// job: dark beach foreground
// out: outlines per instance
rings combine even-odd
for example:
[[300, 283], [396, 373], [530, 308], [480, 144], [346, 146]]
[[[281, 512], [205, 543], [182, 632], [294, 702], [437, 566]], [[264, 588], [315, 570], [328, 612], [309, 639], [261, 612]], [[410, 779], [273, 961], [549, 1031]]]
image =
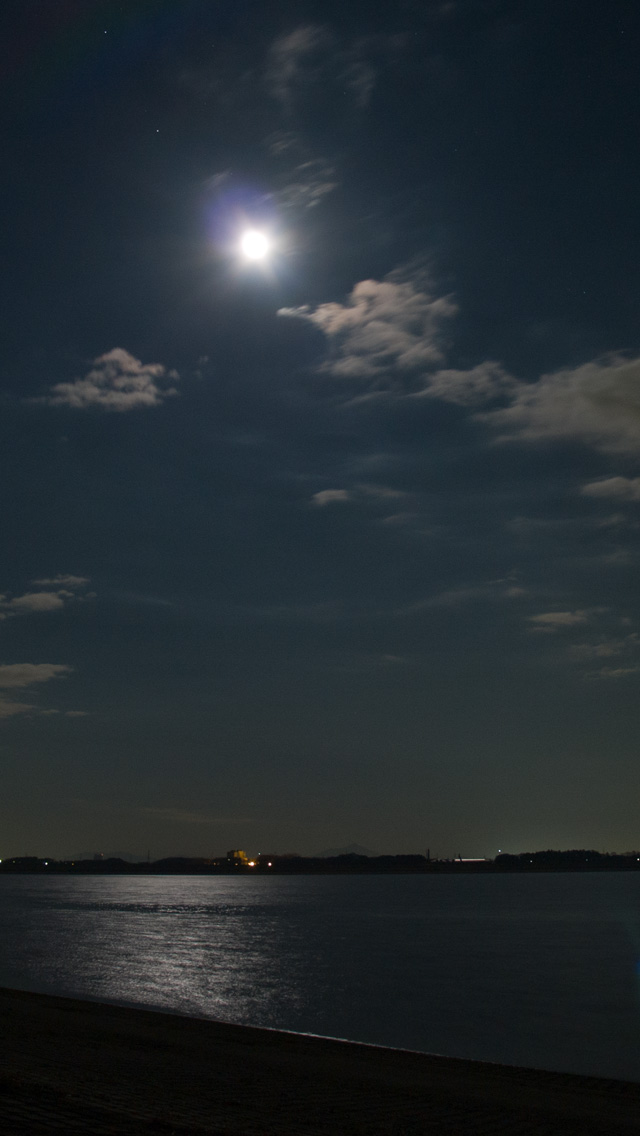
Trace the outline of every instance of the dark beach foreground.
[[613, 1135], [640, 1131], [640, 1085], [484, 1064], [218, 1023], [155, 1012], [0, 989], [0, 1131], [3, 1136], [80, 1133], [96, 1136], [157, 1134], [235, 1136], [277, 1136], [281, 1134], [374, 1136], [532, 1134], [551, 1136]]

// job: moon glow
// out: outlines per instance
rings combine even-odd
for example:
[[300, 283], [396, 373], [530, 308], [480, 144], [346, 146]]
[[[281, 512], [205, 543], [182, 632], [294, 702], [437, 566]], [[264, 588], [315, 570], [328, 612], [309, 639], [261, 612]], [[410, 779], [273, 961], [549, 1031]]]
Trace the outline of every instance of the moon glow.
[[254, 260], [261, 260], [265, 258], [269, 251], [270, 246], [269, 241], [265, 234], [257, 230], [248, 230], [241, 236], [240, 247], [242, 252], [247, 259]]

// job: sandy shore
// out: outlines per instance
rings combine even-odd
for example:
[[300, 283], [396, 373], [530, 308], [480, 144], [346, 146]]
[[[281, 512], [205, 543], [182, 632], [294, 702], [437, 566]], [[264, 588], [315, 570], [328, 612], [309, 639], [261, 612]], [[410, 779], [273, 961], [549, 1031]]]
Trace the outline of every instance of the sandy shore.
[[86, 1133], [95, 1136], [158, 1134], [228, 1136], [277, 1136], [287, 1133], [307, 1136], [441, 1136], [541, 1135], [550, 1136], [607, 1136], [640, 1131], [640, 1085], [525, 1070], [389, 1050], [54, 997], [0, 990], [0, 1131], [3, 1136]]

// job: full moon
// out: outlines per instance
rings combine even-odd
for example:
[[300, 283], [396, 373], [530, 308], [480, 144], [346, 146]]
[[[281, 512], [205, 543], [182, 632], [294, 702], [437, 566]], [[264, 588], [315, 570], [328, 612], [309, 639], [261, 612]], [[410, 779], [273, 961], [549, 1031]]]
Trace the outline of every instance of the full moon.
[[240, 242], [240, 246], [244, 256], [251, 260], [261, 260], [266, 256], [269, 250], [269, 242], [266, 236], [261, 232], [257, 230], [248, 230], [243, 235]]

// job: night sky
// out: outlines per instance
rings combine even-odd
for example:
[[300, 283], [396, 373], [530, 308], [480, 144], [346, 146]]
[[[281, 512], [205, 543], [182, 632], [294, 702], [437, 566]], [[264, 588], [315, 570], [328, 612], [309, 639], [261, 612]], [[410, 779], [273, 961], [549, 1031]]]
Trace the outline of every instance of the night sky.
[[[639, 847], [640, 521], [640, 11], [635, 0], [394, 0], [268, 0], [4, 0], [0, 24], [3, 102], [1, 301], [0, 855], [74, 855], [81, 851], [214, 855], [230, 848], [308, 854], [357, 842], [373, 851], [478, 856], [546, 847], [627, 850]], [[270, 242], [265, 257], [251, 260], [240, 247], [247, 229]]]

